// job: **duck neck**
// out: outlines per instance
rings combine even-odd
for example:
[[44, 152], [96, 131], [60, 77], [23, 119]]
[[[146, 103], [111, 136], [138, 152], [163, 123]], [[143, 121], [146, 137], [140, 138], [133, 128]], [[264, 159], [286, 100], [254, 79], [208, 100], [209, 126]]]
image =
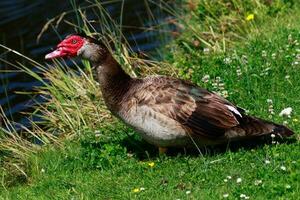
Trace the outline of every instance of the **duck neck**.
[[97, 64], [96, 66], [98, 79], [104, 100], [108, 108], [114, 113], [118, 112], [120, 108], [122, 101], [122, 100], [126, 93], [129, 89], [132, 78], [122, 69], [120, 65], [113, 57], [109, 52], [103, 62]]

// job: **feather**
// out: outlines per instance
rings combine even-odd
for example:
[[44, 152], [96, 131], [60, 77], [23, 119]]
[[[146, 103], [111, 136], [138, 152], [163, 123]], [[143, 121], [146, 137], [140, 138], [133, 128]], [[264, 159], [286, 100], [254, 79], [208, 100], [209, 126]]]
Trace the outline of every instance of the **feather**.
[[241, 118], [241, 114], [239, 113], [237, 108], [226, 100], [213, 93], [198, 87], [188, 82], [167, 77], [157, 76], [144, 79], [143, 84], [136, 92], [135, 97], [137, 98], [138, 106], [146, 105], [154, 111], [180, 123], [183, 128], [192, 134], [202, 136], [209, 138], [214, 138], [223, 137], [226, 130], [236, 126], [239, 124], [238, 120], [235, 116], [237, 113]]

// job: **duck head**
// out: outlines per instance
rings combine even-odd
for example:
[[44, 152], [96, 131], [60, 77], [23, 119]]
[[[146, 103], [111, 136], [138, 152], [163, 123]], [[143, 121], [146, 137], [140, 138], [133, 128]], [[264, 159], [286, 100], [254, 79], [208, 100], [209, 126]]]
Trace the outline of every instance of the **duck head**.
[[107, 49], [104, 44], [101, 43], [93, 38], [92, 38], [88, 36], [83, 36], [76, 34], [68, 36], [58, 44], [55, 50], [45, 56], [45, 59], [64, 58], [70, 58], [74, 57], [79, 56], [84, 59], [86, 59], [92, 62], [96, 63], [100, 62], [105, 59], [109, 51]]

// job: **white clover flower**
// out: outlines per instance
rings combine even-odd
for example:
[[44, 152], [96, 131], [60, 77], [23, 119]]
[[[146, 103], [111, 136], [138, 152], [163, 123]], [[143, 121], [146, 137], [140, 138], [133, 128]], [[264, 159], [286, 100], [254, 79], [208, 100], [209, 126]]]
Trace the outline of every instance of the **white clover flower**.
[[242, 74], [242, 72], [240, 68], [239, 68], [236, 70], [237, 76], [241, 76]]
[[229, 64], [233, 61], [228, 57], [227, 58], [223, 58], [225, 59], [223, 60], [225, 64]]
[[144, 191], [145, 189], [146, 188], [142, 187], [141, 186], [140, 191]]
[[272, 104], [273, 103], [272, 99], [267, 99], [267, 103]]
[[286, 75], [285, 78], [285, 79], [289, 79], [290, 77], [290, 75]]
[[242, 55], [241, 60], [243, 64], [247, 64], [248, 63], [248, 59], [246, 55]]
[[275, 134], [271, 134], [271, 138], [275, 138], [277, 136]]
[[244, 194], [242, 194], [241, 193], [240, 198], [244, 199], [242, 198], [246, 199], [249, 199], [250, 197]]
[[255, 186], [262, 184], [262, 180], [255, 180], [254, 185], [257, 185]]
[[290, 41], [290, 43], [293, 39], [291, 34], [289, 34], [288, 37], [288, 41]]
[[265, 160], [265, 164], [270, 164], [271, 163], [270, 160]]
[[205, 53], [209, 53], [210, 49], [208, 48], [204, 48], [203, 51]]
[[223, 193], [223, 198], [228, 198], [230, 196], [228, 195], [230, 194], [226, 193], [224, 195]]
[[95, 134], [95, 137], [101, 137], [101, 134]]
[[284, 108], [279, 114], [279, 116], [284, 117], [282, 116], [286, 117], [290, 117], [290, 116], [292, 112], [292, 108], [290, 107], [286, 107], [288, 108]]
[[275, 115], [274, 114], [273, 104], [271, 104], [273, 103], [269, 104], [269, 106], [268, 110], [271, 115]]
[[222, 91], [221, 95], [225, 98], [226, 98], [230, 95], [228, 95], [228, 91], [226, 90], [225, 90], [223, 91]]
[[209, 75], [204, 75], [202, 79], [203, 82], [206, 83], [209, 81], [210, 77]]
[[223, 83], [219, 83], [219, 87], [220, 89], [224, 89], [225, 84]]
[[236, 182], [239, 183], [243, 182], [242, 181], [242, 179], [241, 178], [237, 178]]
[[281, 166], [280, 169], [284, 171], [286, 171], [286, 167], [285, 166]]

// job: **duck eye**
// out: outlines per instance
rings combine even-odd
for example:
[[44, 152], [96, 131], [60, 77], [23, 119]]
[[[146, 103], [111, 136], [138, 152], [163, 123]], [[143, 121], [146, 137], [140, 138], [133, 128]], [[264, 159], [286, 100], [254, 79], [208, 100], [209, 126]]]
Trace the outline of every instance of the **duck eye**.
[[77, 40], [73, 39], [72, 42], [72, 44], [76, 44], [77, 42]]

